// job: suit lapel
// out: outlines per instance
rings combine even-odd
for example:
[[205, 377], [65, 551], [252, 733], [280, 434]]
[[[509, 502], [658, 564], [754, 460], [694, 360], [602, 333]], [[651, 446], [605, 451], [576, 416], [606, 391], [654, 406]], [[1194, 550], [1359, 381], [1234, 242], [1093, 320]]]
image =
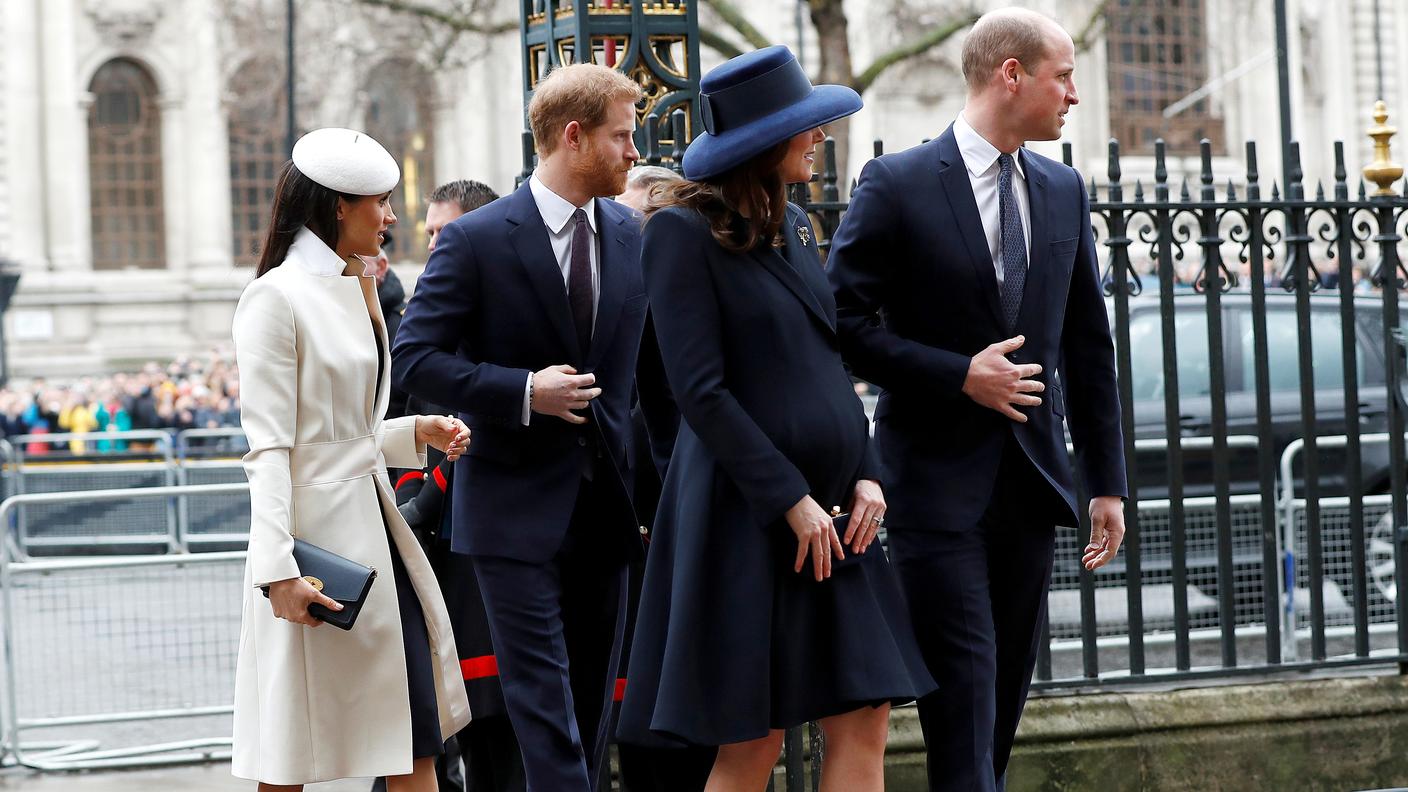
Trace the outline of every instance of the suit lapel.
[[967, 247], [969, 264], [973, 267], [992, 317], [1001, 327], [1002, 321], [995, 270], [965, 164], [959, 151], [951, 125], [939, 138], [940, 156], [940, 177], [956, 225]]
[[[1023, 320], [1034, 308], [1034, 300], [1047, 293], [1047, 281], [1050, 274], [1047, 264], [1049, 249], [1047, 222], [1046, 175], [1037, 161], [1037, 157], [1029, 156], [1024, 149], [1021, 153], [1028, 189], [1029, 222], [1031, 238], [1029, 242], [1028, 268], [1023, 289], [1023, 296], [1019, 309], [1017, 325], [1022, 326]], [[1027, 299], [1028, 294], [1032, 296], [1032, 300]]]
[[[750, 255], [783, 284], [828, 330], [834, 333], [834, 328], [811, 290], [803, 280], [798, 270], [785, 258], [782, 251], [767, 244], [763, 244], [751, 251]], [[785, 228], [781, 230], [785, 239], [796, 233], [795, 229]]]
[[[834, 299], [815, 248], [816, 240], [810, 225], [803, 213], [790, 211], [781, 233], [785, 242], [785, 255], [790, 269], [800, 275], [806, 294], [811, 300], [804, 300], [808, 306], [822, 321], [833, 335], [836, 331]], [[799, 234], [805, 227], [808, 240], [804, 244]]]
[[512, 204], [506, 218], [513, 227], [509, 232], [510, 241], [529, 279], [550, 323], [574, 362], [581, 362], [582, 356], [571, 320], [571, 312], [561, 270], [552, 249], [547, 230], [527, 181], [511, 197]]
[[629, 247], [620, 225], [626, 219], [626, 215], [615, 216], [605, 209], [605, 201], [599, 198], [596, 203], [599, 250], [600, 291], [597, 304], [596, 319], [587, 361], [587, 369], [592, 371], [610, 344], [617, 328], [625, 298]]

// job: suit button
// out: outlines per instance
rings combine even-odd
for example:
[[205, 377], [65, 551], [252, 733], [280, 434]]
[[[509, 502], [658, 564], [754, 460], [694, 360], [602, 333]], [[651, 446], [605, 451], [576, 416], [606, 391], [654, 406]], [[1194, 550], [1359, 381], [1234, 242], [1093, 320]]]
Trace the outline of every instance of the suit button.
[[577, 444], [582, 447], [585, 447], [587, 444], [586, 438], [579, 436], [577, 439]]
[[639, 528], [639, 533], [643, 536], [648, 534], [648, 530], [646, 526], [642, 525]]
[[1013, 352], [1006, 355], [1008, 360], [1014, 363], [1017, 362], [1018, 357], [1017, 353]]

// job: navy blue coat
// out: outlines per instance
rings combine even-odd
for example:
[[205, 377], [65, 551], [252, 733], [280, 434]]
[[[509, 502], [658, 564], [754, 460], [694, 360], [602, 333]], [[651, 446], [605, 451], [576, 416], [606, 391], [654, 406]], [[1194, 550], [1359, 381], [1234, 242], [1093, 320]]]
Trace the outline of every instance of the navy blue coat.
[[[987, 507], [1009, 431], [1060, 497], [1050, 517], [1055, 524], [1075, 525], [1077, 502], [1062, 423], [1068, 419], [1080, 471], [1092, 496], [1127, 494], [1113, 348], [1090, 223], [1088, 195], [1076, 170], [1022, 149], [1031, 216], [1029, 270], [1015, 332], [1008, 333], [1001, 318], [998, 284], [965, 165], [951, 129], [932, 142], [867, 162], [832, 244], [828, 266], [835, 297], [843, 355], [854, 374], [882, 387], [876, 412], [876, 440], [888, 485], [886, 526], [891, 530], [931, 530], [972, 526]], [[1029, 421], [1021, 424], [973, 401], [961, 392], [971, 358], [991, 344], [1020, 333], [1026, 344], [1009, 357], [1016, 363], [1040, 363], [1046, 388], [1040, 407], [1022, 409]]]
[[[453, 408], [473, 430], [467, 455], [453, 467], [452, 548], [456, 552], [541, 563], [553, 558], [567, 531], [588, 455], [598, 448], [620, 483], [616, 508], [599, 518], [603, 526], [620, 525], [639, 553], [637, 523], [629, 499], [636, 454], [629, 411], [638, 350], [648, 311], [639, 265], [640, 223], [630, 209], [605, 198], [596, 200], [600, 277], [597, 320], [588, 354], [583, 355], [573, 329], [565, 285], [544, 224], [527, 182], [519, 190], [461, 217], [444, 227], [404, 316], [393, 351], [394, 384], [426, 400]], [[564, 362], [594, 375], [603, 394], [591, 402], [588, 424], [576, 426], [554, 417], [534, 413], [527, 427], [520, 422], [528, 373]]]
[[856, 480], [879, 478], [864, 411], [841, 361], [832, 298], [809, 223], [799, 208], [789, 205], [781, 250], [765, 246], [743, 254], [730, 253], [715, 241], [702, 214], [679, 208], [661, 210], [646, 223], [643, 268], [664, 366], [682, 419], [655, 520], [619, 729], [623, 741], [675, 740], [712, 746], [765, 736], [766, 732], [884, 700], [907, 701], [932, 689], [912, 639], [897, 585], [878, 551], [821, 584], [791, 570], [797, 543], [783, 516], [808, 493], [824, 508], [849, 508]]

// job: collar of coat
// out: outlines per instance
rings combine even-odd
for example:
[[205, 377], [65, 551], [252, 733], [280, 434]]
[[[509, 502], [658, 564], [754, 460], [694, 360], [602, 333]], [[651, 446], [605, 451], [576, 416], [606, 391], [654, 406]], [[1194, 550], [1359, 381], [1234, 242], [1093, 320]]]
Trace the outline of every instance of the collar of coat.
[[296, 235], [288, 253], [287, 259], [293, 262], [307, 273], [318, 276], [361, 275], [366, 273], [356, 271], [356, 263], [344, 261], [313, 232], [305, 226]]

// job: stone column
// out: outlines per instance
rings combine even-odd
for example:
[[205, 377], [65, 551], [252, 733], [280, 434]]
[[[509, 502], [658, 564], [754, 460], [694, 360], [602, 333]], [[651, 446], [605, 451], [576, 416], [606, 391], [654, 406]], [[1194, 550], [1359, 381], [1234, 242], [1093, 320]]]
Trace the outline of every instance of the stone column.
[[187, 156], [185, 174], [186, 208], [188, 227], [186, 260], [193, 271], [208, 269], [229, 270], [232, 256], [231, 199], [229, 177], [229, 141], [227, 115], [220, 102], [224, 87], [215, 17], [217, 5], [203, 0], [189, 0], [185, 3], [189, 29], [181, 56], [186, 68], [185, 101], [181, 112], [184, 146]]
[[162, 182], [166, 267], [170, 272], [184, 272], [189, 266], [188, 230], [191, 207], [187, 189], [189, 180], [186, 156], [189, 142], [185, 137], [182, 121], [183, 111], [186, 104], [185, 97], [179, 94], [163, 93], [158, 100], [161, 116]]
[[42, 149], [44, 191], [42, 200], [51, 270], [60, 271], [81, 271], [91, 269], [92, 250], [91, 245], [87, 135], [87, 113], [92, 99], [75, 79], [75, 26], [76, 3], [39, 3], [40, 25], [39, 47], [44, 145]]
[[44, 48], [40, 39], [39, 12], [43, 0], [12, 0], [6, 7], [2, 24], [4, 40], [10, 42], [3, 55], [3, 81], [0, 86], [5, 101], [0, 121], [3, 125], [3, 138], [0, 142], [0, 234], [0, 255], [16, 261], [28, 272], [46, 270], [49, 265], [44, 198], [46, 187], [43, 176], [43, 152], [46, 146], [43, 124], [40, 60]]

